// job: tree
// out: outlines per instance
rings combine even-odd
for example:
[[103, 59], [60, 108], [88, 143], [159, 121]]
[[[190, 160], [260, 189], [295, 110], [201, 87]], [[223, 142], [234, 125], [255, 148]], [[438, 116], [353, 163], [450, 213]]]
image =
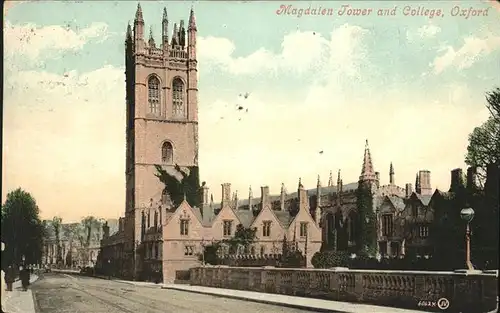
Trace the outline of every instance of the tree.
[[183, 170], [177, 163], [174, 168], [175, 173], [171, 173], [163, 168], [159, 165], [155, 165], [157, 171], [156, 175], [163, 184], [165, 184], [165, 190], [169, 196], [174, 207], [178, 207], [185, 198], [191, 206], [199, 206], [201, 198], [200, 192], [199, 167], [193, 166]]
[[480, 126], [475, 128], [469, 136], [469, 142], [465, 159], [465, 163], [470, 166], [477, 168], [477, 172], [480, 184], [482, 185], [486, 177], [486, 169], [489, 164], [498, 164], [500, 160], [500, 88], [497, 88], [486, 95], [487, 102], [487, 106], [490, 111], [491, 115], [487, 121]]
[[232, 238], [219, 241], [214, 241], [207, 245], [203, 246], [203, 252], [199, 255], [199, 260], [204, 262], [208, 264], [216, 264], [218, 260], [218, 254], [223, 246], [228, 247], [229, 254], [234, 254], [240, 251], [240, 249], [247, 251], [250, 246], [255, 242], [257, 229], [256, 227], [252, 228], [245, 228], [242, 224], [238, 224], [234, 235]]
[[66, 255], [65, 262], [66, 266], [72, 266], [73, 264], [73, 255], [74, 241], [77, 229], [77, 225], [72, 223], [73, 224], [68, 224], [63, 226], [63, 232], [65, 237], [68, 241], [67, 251], [68, 251]]
[[357, 228], [360, 231], [355, 235], [357, 236], [356, 240], [357, 250], [358, 253], [367, 253], [371, 255], [374, 255], [377, 249], [376, 217], [373, 208], [373, 197], [369, 186], [360, 182], [356, 193], [357, 199], [356, 199], [358, 215], [357, 222]]
[[80, 244], [80, 252], [81, 260], [87, 265], [90, 261], [90, 247], [92, 242], [97, 240], [100, 238], [96, 238], [96, 232], [93, 232], [93, 230], [100, 230], [101, 224], [95, 217], [91, 216], [86, 216], [81, 222], [78, 228], [77, 232], [77, 236], [79, 240]]
[[55, 216], [52, 220], [52, 226], [54, 230], [55, 235], [56, 247], [56, 264], [62, 264], [63, 262], [62, 250], [61, 243], [62, 222], [62, 218]]
[[500, 88], [497, 87], [495, 90], [486, 94], [487, 106], [493, 118], [497, 120], [497, 122], [500, 122]]
[[8, 193], [4, 204], [1, 209], [1, 237], [5, 245], [4, 257], [3, 264], [20, 264], [23, 255], [27, 263], [40, 263], [42, 254], [43, 240], [45, 234], [43, 226], [39, 216], [39, 209], [35, 200], [30, 193], [29, 193], [20, 188]]

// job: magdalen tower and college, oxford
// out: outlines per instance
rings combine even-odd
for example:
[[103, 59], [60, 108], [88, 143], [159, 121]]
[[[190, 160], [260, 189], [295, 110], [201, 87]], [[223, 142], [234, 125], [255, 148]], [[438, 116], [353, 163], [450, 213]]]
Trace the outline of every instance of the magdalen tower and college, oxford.
[[120, 218], [118, 232], [110, 235], [108, 226], [104, 226], [104, 237], [99, 258], [102, 266], [112, 266], [115, 276], [138, 278], [143, 271], [160, 271], [166, 283], [173, 282], [177, 272], [199, 265], [198, 256], [207, 242], [233, 236], [237, 225], [257, 228], [256, 240], [247, 253], [257, 255], [278, 254], [284, 238], [293, 239], [306, 258], [307, 266], [311, 266], [311, 257], [321, 249], [346, 249], [356, 244], [357, 223], [356, 191], [360, 185], [369, 187], [376, 217], [378, 249], [381, 254], [395, 255], [404, 254], [406, 249], [417, 249], [423, 253], [427, 248], [428, 226], [425, 222], [418, 225], [419, 241], [408, 242], [395, 230], [397, 217], [415, 207], [427, 206], [433, 194], [430, 179], [430, 172], [425, 170], [417, 172], [415, 191], [409, 183], [403, 188], [396, 186], [394, 166], [388, 164], [388, 184], [380, 185], [380, 173], [375, 171], [367, 141], [362, 158], [361, 176], [353, 183], [344, 184], [339, 169], [335, 184], [331, 171], [326, 185], [322, 185], [319, 175], [316, 188], [306, 189], [298, 178], [297, 190], [291, 192], [282, 184], [279, 194], [272, 195], [268, 186], [260, 186], [260, 197], [254, 197], [251, 186], [247, 196], [240, 198], [237, 193], [232, 193], [230, 183], [222, 183], [222, 200], [216, 204], [205, 183], [200, 188], [200, 203], [195, 208], [185, 200], [174, 206], [164, 184], [157, 176], [157, 165], [172, 175], [180, 175], [178, 169], [185, 171], [198, 171], [198, 82], [196, 46], [197, 28], [194, 11], [191, 9], [187, 26], [182, 19], [179, 24], [174, 23], [170, 33], [167, 9], [163, 10], [161, 43], [156, 42], [151, 31], [146, 39], [142, 8], [138, 5], [133, 25], [128, 24], [125, 42], [126, 86], [126, 189], [125, 216]]

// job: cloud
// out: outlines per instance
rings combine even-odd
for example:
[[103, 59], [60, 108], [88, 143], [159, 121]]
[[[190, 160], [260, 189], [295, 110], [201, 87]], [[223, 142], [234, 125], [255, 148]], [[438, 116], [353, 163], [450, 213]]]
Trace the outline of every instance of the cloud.
[[[473, 96], [466, 85], [451, 84], [439, 89], [439, 95], [389, 87], [378, 90], [367, 90], [359, 85], [365, 75], [374, 73], [365, 41], [371, 32], [358, 26], [346, 24], [334, 29], [326, 36], [309, 32], [294, 32], [284, 37], [279, 54], [262, 48], [242, 57], [235, 56], [236, 46], [226, 38], [206, 37], [200, 39], [200, 67], [206, 72], [212, 65], [233, 75], [245, 75], [263, 72], [271, 75], [279, 71], [298, 74], [314, 71], [317, 79], [304, 81], [300, 97], [290, 96], [286, 90], [251, 90], [247, 100], [237, 96], [241, 90], [234, 90], [234, 96], [216, 95], [221, 98], [207, 98], [207, 89], [199, 89], [200, 175], [212, 188], [229, 181], [243, 198], [249, 186], [269, 185], [272, 193], [279, 192], [281, 181], [292, 191], [300, 176], [306, 187], [314, 188], [317, 172], [326, 183], [329, 170], [342, 169], [344, 183], [356, 181], [359, 175], [365, 138], [369, 138], [376, 169], [382, 173], [382, 183], [387, 183], [389, 162], [394, 162], [398, 186], [412, 180], [416, 171], [425, 167], [432, 171], [432, 185], [445, 189], [449, 183], [449, 167], [461, 166], [469, 132], [487, 116], [487, 110], [479, 112], [467, 105]], [[85, 213], [101, 216], [104, 212], [123, 213], [125, 146], [125, 102], [123, 69], [108, 66], [85, 74], [74, 71], [60, 75], [48, 72], [22, 71], [7, 77], [4, 88], [4, 122], [3, 179], [10, 189], [20, 186], [35, 194], [44, 216], [60, 215], [65, 219], [74, 219]], [[216, 199], [220, 199], [220, 190], [216, 188], [213, 192]], [[435, 155], [445, 147], [450, 153]], [[223, 88], [231, 89], [231, 80]], [[244, 107], [239, 111], [235, 103]]]
[[488, 55], [500, 47], [500, 36], [497, 36], [490, 34], [482, 38], [471, 36], [464, 38], [464, 42], [460, 48], [456, 49], [451, 46], [447, 46], [442, 49], [443, 53], [439, 56], [435, 58], [431, 65], [434, 74], [439, 74], [453, 66], [460, 70], [469, 68], [481, 58]]
[[368, 31], [360, 27], [345, 24], [331, 32], [330, 38], [325, 38], [321, 34], [311, 31], [294, 31], [283, 37], [280, 53], [274, 53], [264, 48], [261, 48], [246, 56], [235, 57], [234, 54], [236, 49], [234, 43], [228, 39], [215, 37], [203, 37], [199, 39], [198, 52], [200, 62], [204, 62], [211, 66], [216, 66], [232, 74], [252, 74], [264, 72], [288, 71], [300, 74], [309, 71], [315, 71], [319, 70], [326, 71], [337, 68], [331, 64], [337, 65], [342, 64], [342, 68], [351, 73], [353, 64], [360, 55], [352, 55], [352, 48], [359, 43], [363, 35]]
[[19, 4], [27, 1], [23, 1], [15, 0], [17, 1], [10, 0], [12, 1], [5, 1], [4, 4], [4, 19], [7, 15], [8, 11], [9, 10], [16, 5], [20, 5]]
[[101, 41], [105, 40], [108, 35], [108, 28], [107, 24], [99, 22], [92, 23], [89, 27], [75, 30], [59, 25], [55, 25], [40, 27], [31, 23], [20, 25], [14, 25], [7, 21], [4, 30], [4, 48], [5, 57], [19, 56], [23, 56], [32, 61], [43, 55], [44, 56], [53, 58], [59, 56], [61, 52], [81, 50], [85, 44], [92, 40]]
[[407, 33], [407, 37], [408, 41], [412, 42], [413, 41], [417, 38], [424, 39], [432, 38], [436, 36], [437, 34], [441, 32], [441, 28], [440, 27], [430, 23], [420, 27], [414, 31], [408, 30]]
[[[107, 190], [106, 195], [101, 193], [103, 184], [118, 184], [123, 180], [124, 152], [125, 98], [123, 84], [123, 69], [108, 66], [88, 73], [71, 72], [61, 75], [40, 71], [22, 71], [6, 78], [4, 90], [4, 126], [3, 173], [4, 185], [10, 189], [20, 186], [33, 193], [44, 215], [49, 217], [59, 213], [63, 218], [74, 219], [87, 214], [102, 215], [102, 210], [108, 208], [117, 213], [123, 210], [115, 208], [114, 198], [122, 198], [124, 192], [120, 189]], [[67, 209], [71, 207], [75, 207], [71, 212]], [[97, 183], [95, 177], [100, 177]]]

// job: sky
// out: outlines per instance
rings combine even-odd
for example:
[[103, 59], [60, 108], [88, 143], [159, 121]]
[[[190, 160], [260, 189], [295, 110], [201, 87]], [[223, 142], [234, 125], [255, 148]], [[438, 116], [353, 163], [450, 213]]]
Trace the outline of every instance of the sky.
[[[199, 2], [143, 2], [141, 4], [147, 31], [151, 27], [156, 40], [160, 42], [162, 10], [166, 5], [171, 23], [188, 19], [190, 8], [194, 8], [198, 28], [200, 173], [202, 181], [206, 181], [216, 201], [220, 198], [222, 182], [230, 182], [241, 198], [247, 197], [250, 184], [258, 197], [260, 185], [269, 185], [271, 193], [279, 193], [281, 182], [294, 191], [300, 176], [305, 187], [314, 188], [319, 174], [323, 185], [327, 184], [330, 171], [341, 171], [344, 183], [356, 182], [360, 174], [365, 143], [368, 138], [375, 169], [381, 173], [381, 184], [388, 184], [390, 162], [394, 164], [396, 184], [414, 183], [416, 171], [430, 169], [432, 188], [449, 189], [450, 169], [462, 167], [469, 133], [486, 120], [485, 93], [500, 85], [499, 67], [500, 47], [499, 9], [493, 2], [461, 1], [423, 2], [410, 1], [274, 2], [203, 1]], [[2, 173], [2, 202], [8, 192], [20, 187], [31, 193], [40, 207], [42, 219], [58, 215], [68, 222], [90, 215], [111, 218], [123, 215], [125, 206], [125, 108], [124, 42], [127, 23], [133, 21], [137, 5], [134, 1], [89, 1], [25, 2], [8, 2], [4, 14], [4, 79]], [[356, 8], [372, 9], [371, 15], [338, 15], [344, 4]], [[403, 13], [418, 9], [441, 10], [440, 16], [411, 16]], [[333, 9], [334, 15], [299, 14], [309, 8], [318, 8]], [[484, 10], [476, 16], [452, 16], [470, 8]], [[377, 16], [378, 9], [394, 9], [396, 16]], [[281, 5], [291, 7], [279, 15]], [[236, 110], [239, 105], [248, 108], [248, 112]], [[239, 96], [249, 92], [247, 100]]]

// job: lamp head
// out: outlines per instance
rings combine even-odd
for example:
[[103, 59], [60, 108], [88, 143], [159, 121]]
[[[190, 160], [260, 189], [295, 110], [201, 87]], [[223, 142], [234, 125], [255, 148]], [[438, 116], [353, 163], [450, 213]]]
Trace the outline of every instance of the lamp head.
[[465, 208], [461, 210], [460, 215], [461, 219], [462, 219], [468, 223], [470, 223], [474, 217], [475, 212], [474, 211], [472, 208]]

